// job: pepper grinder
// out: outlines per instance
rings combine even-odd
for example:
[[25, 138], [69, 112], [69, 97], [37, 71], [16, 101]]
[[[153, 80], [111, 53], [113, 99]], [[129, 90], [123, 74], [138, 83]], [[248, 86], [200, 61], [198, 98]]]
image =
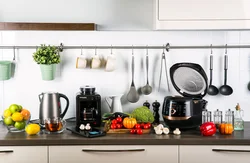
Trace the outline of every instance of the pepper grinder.
[[143, 103], [143, 106], [146, 106], [149, 110], [150, 108], [150, 103], [146, 100], [147, 101]]
[[159, 110], [160, 104], [161, 103], [157, 102], [157, 99], [156, 101], [152, 103], [153, 108], [154, 112], [153, 114], [154, 116], [154, 122], [152, 123], [156, 124], [159, 124], [160, 123], [160, 119]]

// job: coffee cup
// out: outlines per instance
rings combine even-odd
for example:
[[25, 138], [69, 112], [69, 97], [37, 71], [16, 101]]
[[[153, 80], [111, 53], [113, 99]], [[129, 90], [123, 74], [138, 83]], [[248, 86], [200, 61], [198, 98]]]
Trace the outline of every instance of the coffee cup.
[[87, 59], [84, 57], [77, 57], [76, 62], [76, 68], [80, 68], [78, 69], [82, 68], [86, 68], [87, 66]]
[[60, 118], [49, 118], [45, 119], [45, 128], [48, 133], [59, 133], [63, 132], [66, 127], [66, 121], [64, 119]]
[[105, 71], [106, 71], [110, 72], [115, 70], [116, 68], [116, 57], [113, 55], [109, 55], [107, 58], [105, 69]]
[[91, 68], [93, 69], [97, 69], [101, 67], [101, 58], [100, 60], [99, 56], [95, 55], [95, 57], [94, 55], [91, 61]]

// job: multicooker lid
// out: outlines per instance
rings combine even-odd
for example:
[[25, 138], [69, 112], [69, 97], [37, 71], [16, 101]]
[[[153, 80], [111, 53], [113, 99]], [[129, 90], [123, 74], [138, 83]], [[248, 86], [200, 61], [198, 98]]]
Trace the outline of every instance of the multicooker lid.
[[170, 78], [173, 85], [176, 90], [182, 95], [186, 97], [201, 98], [205, 96], [207, 91], [208, 86], [207, 81], [207, 76], [205, 72], [202, 67], [198, 64], [192, 63], [175, 63], [170, 69]]

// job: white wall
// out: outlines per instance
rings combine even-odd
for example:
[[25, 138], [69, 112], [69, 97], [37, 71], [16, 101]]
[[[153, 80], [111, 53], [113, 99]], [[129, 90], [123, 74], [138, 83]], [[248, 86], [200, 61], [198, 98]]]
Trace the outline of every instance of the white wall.
[[[82, 1], [78, 0], [62, 2], [60, 1], [23, 1], [12, 0], [8, 1], [0, 1], [0, 21], [33, 21], [52, 22], [57, 20], [61, 22], [96, 22], [99, 26], [99, 30], [112, 30], [110, 31], [77, 32], [61, 31], [0, 31], [0, 45], [40, 45], [41, 43], [59, 45], [61, 42], [65, 45], [157, 45], [162, 45], [168, 42], [172, 45], [200, 45], [249, 44], [250, 31], [177, 31], [142, 31], [152, 29], [152, 0], [142, 1], [143, 0], [131, 1], [124, 0], [116, 1], [112, 0], [100, 1], [102, 0]], [[150, 64], [149, 70], [150, 82], [153, 87], [153, 93], [147, 96], [141, 95], [140, 101], [134, 104], [129, 103], [126, 98], [131, 82], [131, 50], [112, 50], [117, 57], [118, 69], [114, 72], [106, 72], [102, 69], [98, 70], [87, 69], [83, 70], [79, 70], [75, 69], [75, 59], [80, 53], [80, 49], [72, 50], [66, 50], [61, 54], [62, 58], [62, 62], [57, 68], [57, 78], [53, 81], [41, 81], [39, 66], [33, 61], [32, 56], [34, 49], [27, 50], [19, 49], [17, 56], [17, 65], [14, 78], [7, 81], [0, 81], [0, 113], [12, 103], [19, 103], [32, 112], [32, 119], [38, 118], [39, 105], [38, 94], [45, 91], [58, 91], [68, 96], [70, 100], [70, 107], [65, 118], [75, 116], [75, 94], [79, 91], [79, 87], [88, 84], [95, 86], [98, 93], [102, 95], [103, 113], [109, 110], [103, 98], [114, 94], [123, 93], [124, 97], [122, 98], [124, 111], [128, 112], [139, 106], [147, 100], [151, 103], [157, 100], [162, 103], [164, 97], [168, 95], [179, 95], [173, 88], [171, 84], [171, 92], [167, 92], [166, 87], [166, 79], [163, 75], [162, 90], [158, 92], [158, 86], [160, 66], [160, 57], [163, 50], [149, 50]], [[221, 96], [223, 95], [211, 96], [207, 95], [204, 99], [208, 100], [208, 109], [212, 111], [219, 109], [224, 111], [229, 108], [233, 110], [238, 102], [245, 111], [245, 120], [250, 120], [250, 112], [248, 108], [250, 95], [247, 89], [247, 85], [250, 80], [249, 73], [250, 67], [249, 65], [250, 49], [228, 49], [229, 61], [228, 80], [228, 84], [233, 87], [234, 93], [230, 96]], [[210, 49], [194, 49], [190, 50], [172, 50], [167, 54], [168, 68], [175, 63], [180, 62], [192, 62], [199, 63], [208, 74], [209, 70], [209, 61]], [[135, 84], [138, 89], [146, 84], [145, 71], [145, 50], [135, 50]], [[223, 84], [223, 61], [224, 49], [213, 49], [214, 55], [214, 79], [213, 84], [219, 87]], [[12, 60], [13, 56], [13, 50], [4, 50], [0, 49], [0, 58], [5, 59]], [[98, 54], [104, 58], [110, 54], [110, 50], [97, 50]], [[84, 49], [84, 54], [90, 59], [94, 54], [94, 50], [88, 50]], [[126, 31], [113, 31], [124, 29], [128, 30]], [[43, 9], [48, 6], [50, 9]], [[59, 10], [55, 7], [59, 5]], [[69, 17], [64, 13], [69, 13]], [[139, 30], [137, 31], [128, 31], [129, 30]]]

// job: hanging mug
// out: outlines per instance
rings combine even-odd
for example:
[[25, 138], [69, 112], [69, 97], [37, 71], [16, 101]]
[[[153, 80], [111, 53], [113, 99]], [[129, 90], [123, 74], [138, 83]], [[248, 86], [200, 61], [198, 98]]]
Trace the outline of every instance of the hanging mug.
[[76, 68], [80, 69], [81, 68], [86, 68], [87, 66], [87, 59], [83, 56], [82, 51], [82, 47], [81, 50], [81, 55], [80, 56], [76, 58]]
[[91, 63], [91, 68], [93, 69], [97, 69], [101, 67], [101, 61], [100, 57], [96, 54], [96, 48], [95, 50], [95, 54], [92, 58]]

